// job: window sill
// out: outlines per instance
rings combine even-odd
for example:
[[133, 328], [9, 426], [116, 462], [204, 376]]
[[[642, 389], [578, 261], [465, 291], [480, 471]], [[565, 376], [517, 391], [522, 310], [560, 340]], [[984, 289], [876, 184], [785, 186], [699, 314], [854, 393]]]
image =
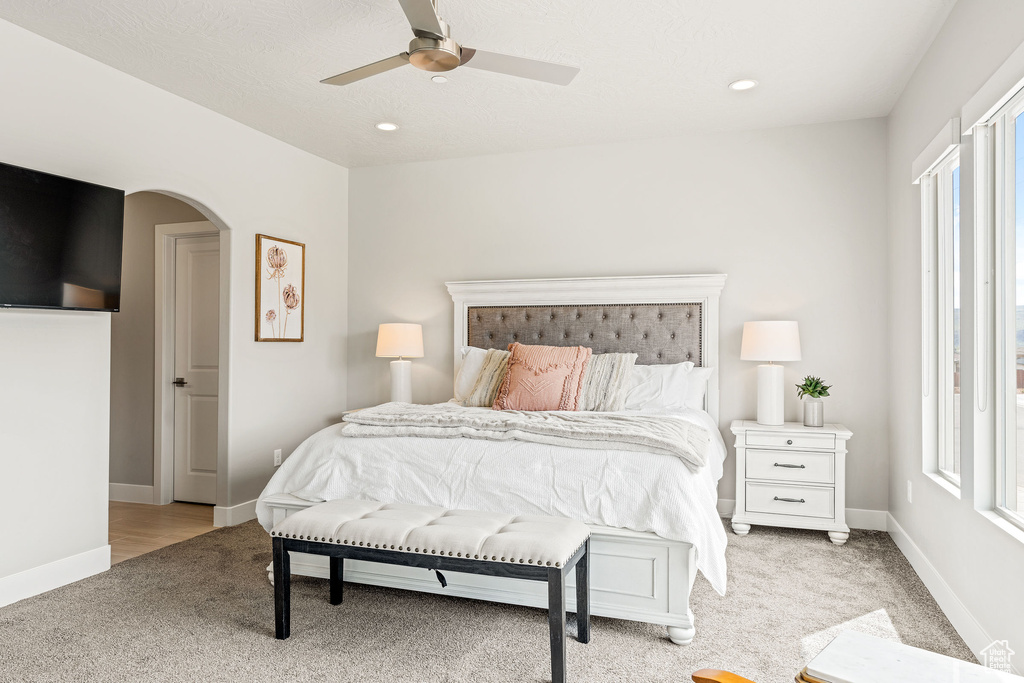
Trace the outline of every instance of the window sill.
[[1024, 528], [1021, 528], [1016, 522], [1012, 521], [996, 510], [984, 510], [979, 513], [1019, 542], [1024, 543]]
[[955, 484], [940, 473], [930, 472], [924, 472], [925, 476], [937, 483], [940, 487], [948, 492], [958, 500], [962, 499], [961, 487]]

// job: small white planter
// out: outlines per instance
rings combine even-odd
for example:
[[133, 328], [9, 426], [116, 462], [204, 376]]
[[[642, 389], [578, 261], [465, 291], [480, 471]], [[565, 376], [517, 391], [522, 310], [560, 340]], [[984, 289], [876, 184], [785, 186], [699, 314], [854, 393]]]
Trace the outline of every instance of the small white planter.
[[808, 427], [823, 427], [824, 423], [823, 412], [823, 402], [822, 398], [813, 398], [806, 395], [803, 399], [804, 425]]

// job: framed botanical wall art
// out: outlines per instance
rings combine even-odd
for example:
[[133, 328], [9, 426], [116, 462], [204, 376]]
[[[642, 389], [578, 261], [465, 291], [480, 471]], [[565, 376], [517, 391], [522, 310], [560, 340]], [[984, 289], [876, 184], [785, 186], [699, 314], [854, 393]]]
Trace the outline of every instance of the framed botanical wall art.
[[256, 234], [256, 299], [255, 340], [270, 342], [303, 342], [305, 297], [304, 285], [305, 245], [297, 242]]

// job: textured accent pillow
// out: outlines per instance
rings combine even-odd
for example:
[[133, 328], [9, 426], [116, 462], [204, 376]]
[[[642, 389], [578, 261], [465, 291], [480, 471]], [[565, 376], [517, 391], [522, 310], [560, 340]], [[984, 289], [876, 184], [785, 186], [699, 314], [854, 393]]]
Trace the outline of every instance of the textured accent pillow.
[[471, 391], [461, 402], [464, 407], [491, 407], [506, 374], [510, 352], [496, 349], [488, 349], [484, 353], [476, 379]]
[[635, 363], [638, 357], [637, 353], [609, 353], [605, 354], [594, 354], [588, 363], [584, 376], [580, 410], [587, 411], [620, 411], [624, 409], [627, 391], [630, 387], [630, 377]]
[[583, 346], [563, 347], [525, 345], [514, 342], [508, 346], [511, 356], [508, 361], [508, 369], [493, 404], [493, 409], [531, 411], [558, 410], [577, 411], [580, 404], [584, 372], [592, 354], [592, 350]]
[[707, 382], [713, 372], [713, 368], [695, 367], [691, 361], [677, 364], [659, 365], [638, 365], [634, 367], [625, 402], [625, 410], [676, 410], [688, 408], [702, 410]]
[[461, 404], [470, 396], [478, 378], [486, 356], [486, 349], [468, 346], [461, 347], [462, 362], [455, 381], [454, 392], [454, 399]]

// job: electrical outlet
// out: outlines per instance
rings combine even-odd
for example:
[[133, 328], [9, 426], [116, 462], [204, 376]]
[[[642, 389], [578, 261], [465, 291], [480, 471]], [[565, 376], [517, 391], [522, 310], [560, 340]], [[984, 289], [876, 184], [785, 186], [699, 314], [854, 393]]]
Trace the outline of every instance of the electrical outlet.
[[282, 449], [275, 449], [273, 453], [274, 465], [276, 467], [282, 465]]
[[911, 480], [907, 480], [906, 485], [906, 495], [908, 503], [912, 503], [912, 484]]

